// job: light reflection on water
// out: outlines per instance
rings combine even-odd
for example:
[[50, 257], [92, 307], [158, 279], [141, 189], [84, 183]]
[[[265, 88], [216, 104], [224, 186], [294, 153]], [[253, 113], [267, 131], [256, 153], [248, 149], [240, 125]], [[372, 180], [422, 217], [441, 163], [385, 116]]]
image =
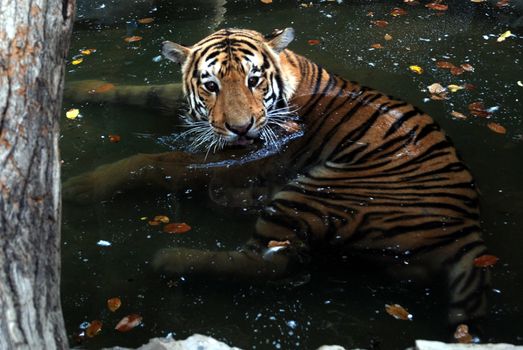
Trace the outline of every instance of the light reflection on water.
[[[500, 44], [495, 40], [516, 18], [507, 10], [495, 10], [489, 5], [449, 0], [450, 10], [440, 16], [422, 6], [410, 7], [400, 2], [346, 1], [342, 4], [325, 3], [306, 9], [291, 1], [264, 5], [257, 2], [228, 2], [224, 17], [206, 7], [176, 5], [157, 1], [153, 12], [149, 7], [127, 9], [135, 14], [115, 25], [78, 25], [73, 36], [71, 57], [81, 48], [96, 48], [98, 52], [84, 58], [82, 65], [68, 67], [68, 80], [101, 79], [124, 84], [163, 83], [179, 80], [178, 67], [158, 59], [160, 43], [167, 39], [188, 44], [197, 41], [217, 27], [247, 27], [265, 32], [291, 25], [297, 30], [297, 39], [290, 47], [334, 72], [412, 102], [433, 116], [447, 131], [478, 180], [482, 194], [484, 236], [490, 248], [501, 260], [496, 267], [491, 298], [492, 310], [484, 325], [487, 340], [523, 343], [520, 323], [523, 262], [519, 257], [522, 240], [518, 228], [523, 226], [522, 145], [521, 97], [523, 89], [516, 84], [522, 77], [522, 30], [511, 28], [515, 36]], [[100, 318], [104, 323], [103, 333], [83, 344], [90, 349], [113, 345], [138, 346], [150, 337], [172, 333], [180, 339], [196, 332], [208, 334], [244, 348], [313, 348], [325, 343], [383, 349], [407, 347], [416, 338], [447, 340], [441, 295], [431, 289], [415, 287], [408, 281], [395, 282], [382, 279], [359, 267], [341, 266], [339, 271], [327, 272], [320, 268], [285, 284], [262, 286], [242, 286], [213, 282], [172, 281], [160, 278], [149, 268], [149, 260], [157, 249], [167, 246], [183, 246], [214, 249], [235, 249], [249, 237], [256, 213], [221, 208], [196, 191], [177, 194], [150, 191], [146, 189], [92, 206], [64, 205], [63, 232], [63, 305], [69, 335], [73, 334], [82, 322]], [[75, 104], [66, 101], [64, 111], [74, 106], [80, 108], [83, 117], [74, 121], [62, 120], [63, 173], [65, 178], [139, 152], [164, 152], [176, 147], [170, 143], [179, 123], [176, 117], [128, 107], [92, 104]], [[174, 221], [188, 222], [194, 228], [189, 234], [174, 237], [163, 234], [140, 218], [166, 214]], [[435, 82], [443, 84], [475, 84], [476, 90], [452, 93], [448, 101], [427, 101], [426, 87]], [[456, 120], [449, 115], [454, 110], [467, 114], [467, 104], [481, 99], [487, 107], [499, 106], [489, 120], [478, 118]], [[119, 319], [130, 313], [140, 313], [144, 318], [144, 325], [124, 335], [111, 330]], [[398, 303], [409, 307], [416, 321], [405, 323], [392, 320], [382, 309], [387, 303]], [[438, 60], [472, 64], [476, 71], [455, 76], [434, 66]], [[122, 309], [113, 314], [105, 308], [106, 299], [119, 295], [123, 302]], [[498, 122], [508, 129], [507, 135], [496, 135], [486, 127], [488, 121]], [[156, 20], [148, 25], [128, 26], [125, 20], [152, 16]], [[387, 15], [394, 6], [404, 7], [409, 14], [395, 18]], [[130, 46], [122, 38], [130, 34], [144, 37], [141, 42]], [[389, 27], [378, 28], [369, 24], [372, 19], [387, 19]], [[406, 67], [419, 64], [426, 71], [421, 75], [413, 75]], [[107, 141], [107, 134], [119, 134], [123, 140], [116, 145]], [[308, 39], [319, 39], [322, 44], [313, 46], [307, 44]], [[379, 41], [385, 49], [373, 49], [369, 46]], [[110, 242], [111, 246], [97, 246], [99, 240]], [[385, 41], [384, 34], [392, 35], [393, 40]]]

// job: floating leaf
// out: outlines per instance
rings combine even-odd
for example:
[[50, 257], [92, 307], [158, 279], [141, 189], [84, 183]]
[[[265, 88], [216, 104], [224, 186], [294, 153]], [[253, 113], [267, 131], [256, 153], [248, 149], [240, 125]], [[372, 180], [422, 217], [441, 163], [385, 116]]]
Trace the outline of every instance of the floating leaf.
[[278, 241], [272, 240], [268, 242], [267, 246], [268, 248], [281, 247], [285, 247], [290, 245], [290, 241], [289, 240], [283, 241]]
[[66, 113], [66, 118], [73, 120], [76, 119], [79, 115], [79, 109], [76, 109], [75, 108], [68, 110]]
[[122, 303], [120, 298], [116, 297], [115, 297], [107, 300], [107, 306], [110, 311], [114, 312], [120, 308]]
[[463, 74], [466, 71], [461, 67], [454, 67], [450, 69], [450, 73], [455, 76]]
[[445, 61], [438, 61], [437, 60], [436, 65], [438, 68], [447, 69], [451, 69], [455, 67], [455, 65], [449, 62]]
[[437, 83], [434, 83], [428, 86], [428, 91], [432, 94], [440, 94], [445, 92], [447, 90], [441, 84]]
[[474, 266], [479, 267], [489, 267], [494, 265], [498, 262], [499, 258], [493, 255], [491, 255], [485, 254], [474, 259], [473, 262]]
[[82, 63], [83, 62], [83, 58], [80, 57], [80, 58], [75, 59], [71, 62], [73, 66], [74, 65], [78, 65]]
[[458, 343], [463, 343], [467, 344], [472, 342], [472, 336], [469, 334], [468, 329], [469, 331], [468, 326], [464, 324], [459, 324], [461, 325], [458, 325], [454, 334], [454, 338], [456, 339]]
[[500, 134], [506, 134], [507, 131], [506, 128], [499, 124], [494, 122], [491, 122], [487, 124], [488, 128], [493, 131]]
[[395, 8], [391, 10], [390, 14], [395, 17], [400, 16], [406, 15], [407, 13], [407, 11], [401, 8]]
[[84, 55], [90, 55], [95, 52], [96, 52], [96, 49], [83, 49], [85, 50], [80, 50], [80, 53]]
[[154, 18], [149, 18], [151, 17], [147, 18], [138, 19], [137, 22], [141, 24], [149, 24], [153, 22], [154, 20]]
[[148, 224], [151, 226], [159, 226], [161, 223], [162, 222], [151, 220], [147, 222], [149, 223]]
[[482, 102], [481, 101], [477, 101], [472, 103], [468, 105], [469, 110], [472, 115], [479, 117], [485, 117], [483, 118], [489, 117], [492, 113], [486, 110]]
[[465, 89], [469, 91], [472, 91], [476, 89], [476, 86], [474, 84], [466, 83], [465, 82], [464, 87]]
[[501, 0], [497, 2], [496, 5], [497, 8], [503, 8], [509, 5], [510, 5], [510, 0]]
[[111, 83], [106, 83], [99, 86], [92, 91], [94, 93], [104, 93], [112, 90], [115, 89], [115, 85]]
[[101, 331], [102, 327], [102, 322], [98, 320], [93, 320], [85, 331], [86, 336], [90, 338], [94, 337], [95, 336]]
[[482, 3], [488, 1], [486, 0], [471, 0], [471, 2], [476, 3]]
[[523, 87], [523, 82], [521, 81], [517, 81], [517, 85], [521, 87]]
[[427, 8], [439, 11], [445, 11], [448, 9], [448, 5], [442, 4], [437, 2], [433, 2], [433, 3], [426, 4], [425, 7], [427, 7]]
[[264, 4], [271, 4], [272, 2], [272, 0], [259, 0]]
[[471, 65], [467, 63], [465, 63], [460, 65], [461, 68], [468, 72], [472, 72], [474, 71], [474, 67]]
[[121, 138], [121, 136], [116, 134], [110, 134], [109, 133], [108, 138], [111, 143], [116, 143], [120, 142]]
[[125, 37], [124, 40], [125, 42], [129, 43], [141, 41], [144, 38], [140, 36], [131, 36], [129, 37]]
[[163, 232], [168, 233], [173, 233], [178, 234], [185, 233], [191, 230], [191, 226], [185, 223], [170, 223], [172, 224], [168, 224], [163, 227]]
[[417, 74], [421, 74], [423, 73], [423, 69], [419, 66], [415, 65], [411, 65], [410, 67], [409, 65], [409, 69], [413, 72]]
[[387, 41], [389, 41], [393, 39], [393, 37], [389, 34], [388, 33], [384, 35], [384, 39]]
[[384, 20], [374, 20], [370, 22], [377, 26], [382, 28], [387, 26], [388, 24], [388, 22]]
[[140, 315], [135, 314], [131, 314], [121, 319], [115, 327], [115, 329], [121, 332], [127, 332], [131, 330], [141, 324], [142, 318]]
[[502, 34], [497, 38], [497, 42], [501, 42], [506, 40], [506, 39], [512, 35], [511, 31], [509, 31], [511, 30], [507, 31]]
[[156, 216], [155, 216], [153, 220], [156, 221], [158, 221], [165, 224], [168, 223], [169, 223], [170, 220], [168, 216], [162, 215], [158, 215]]
[[452, 111], [450, 114], [454, 117], [460, 119], [467, 119], [467, 116], [462, 113], [456, 111]]
[[307, 42], [308, 44], [314, 46], [312, 45], [317, 45], [321, 43], [321, 41], [317, 39], [311, 39], [307, 40]]
[[466, 87], [453, 84], [448, 85], [447, 87], [450, 91], [454, 93], [460, 90], [465, 89], [465, 88]]
[[375, 44], [371, 44], [371, 48], [377, 49], [381, 49], [384, 47], [379, 43], [373, 43]]
[[390, 305], [386, 304], [385, 307], [386, 312], [390, 315], [397, 319], [404, 320], [408, 320], [412, 321], [413, 319], [413, 315], [411, 314], [404, 308], [401, 305], [397, 304]]
[[415, 6], [413, 5], [418, 5], [419, 3], [419, 1], [417, 0], [403, 0], [403, 4], [404, 3], [408, 5]]

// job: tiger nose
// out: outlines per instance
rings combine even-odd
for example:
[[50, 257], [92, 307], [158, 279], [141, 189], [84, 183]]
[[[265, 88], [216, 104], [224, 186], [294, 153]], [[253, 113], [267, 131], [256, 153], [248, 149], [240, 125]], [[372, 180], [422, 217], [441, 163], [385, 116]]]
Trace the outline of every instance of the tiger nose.
[[225, 127], [230, 131], [237, 135], [242, 136], [247, 134], [252, 127], [254, 123], [254, 117], [251, 117], [249, 123], [244, 124], [240, 125], [234, 124], [232, 125], [226, 122], [225, 123]]

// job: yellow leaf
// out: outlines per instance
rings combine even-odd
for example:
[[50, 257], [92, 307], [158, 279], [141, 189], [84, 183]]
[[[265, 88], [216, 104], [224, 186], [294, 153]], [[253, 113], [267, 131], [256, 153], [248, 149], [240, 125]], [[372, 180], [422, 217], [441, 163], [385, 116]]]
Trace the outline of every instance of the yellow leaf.
[[501, 42], [505, 40], [509, 37], [513, 35], [512, 34], [510, 30], [508, 31], [507, 31], [502, 34], [497, 38], [497, 42]]
[[95, 52], [96, 52], [96, 49], [83, 49], [85, 50], [81, 50], [80, 53], [84, 55], [90, 55]]
[[417, 74], [421, 74], [423, 73], [423, 69], [419, 66], [415, 65], [411, 65], [410, 67], [409, 65], [409, 69], [413, 72]]
[[393, 40], [391, 39], [393, 38], [390, 34], [386, 33], [388, 34], [385, 34], [384, 39], [387, 41]]
[[460, 86], [453, 84], [448, 85], [447, 87], [450, 91], [454, 93], [460, 90], [464, 89], [464, 86]]
[[79, 114], [79, 109], [71, 109], [66, 112], [66, 118], [73, 120], [77, 118]]
[[83, 62], [83, 58], [80, 58], [76, 59], [71, 62], [73, 66], [74, 65], [77, 65]]
[[140, 220], [143, 221], [147, 220], [148, 219], [145, 215], [144, 217], [141, 217]]

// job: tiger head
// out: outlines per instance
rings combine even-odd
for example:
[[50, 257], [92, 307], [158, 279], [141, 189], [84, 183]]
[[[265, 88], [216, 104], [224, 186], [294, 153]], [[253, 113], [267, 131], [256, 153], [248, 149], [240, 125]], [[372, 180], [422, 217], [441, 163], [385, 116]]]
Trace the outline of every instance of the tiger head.
[[269, 142], [276, 137], [271, 125], [281, 125], [289, 114], [288, 102], [296, 87], [296, 77], [280, 63], [280, 55], [294, 38], [294, 31], [291, 27], [274, 32], [269, 38], [255, 31], [239, 29], [224, 29], [216, 32], [190, 47], [186, 47], [169, 41], [163, 43], [162, 53], [168, 59], [182, 66], [183, 88], [189, 103], [189, 115], [186, 119], [191, 127], [187, 132], [193, 133], [198, 144], [206, 144], [208, 148], [221, 148], [227, 145], [248, 145], [257, 137]]

